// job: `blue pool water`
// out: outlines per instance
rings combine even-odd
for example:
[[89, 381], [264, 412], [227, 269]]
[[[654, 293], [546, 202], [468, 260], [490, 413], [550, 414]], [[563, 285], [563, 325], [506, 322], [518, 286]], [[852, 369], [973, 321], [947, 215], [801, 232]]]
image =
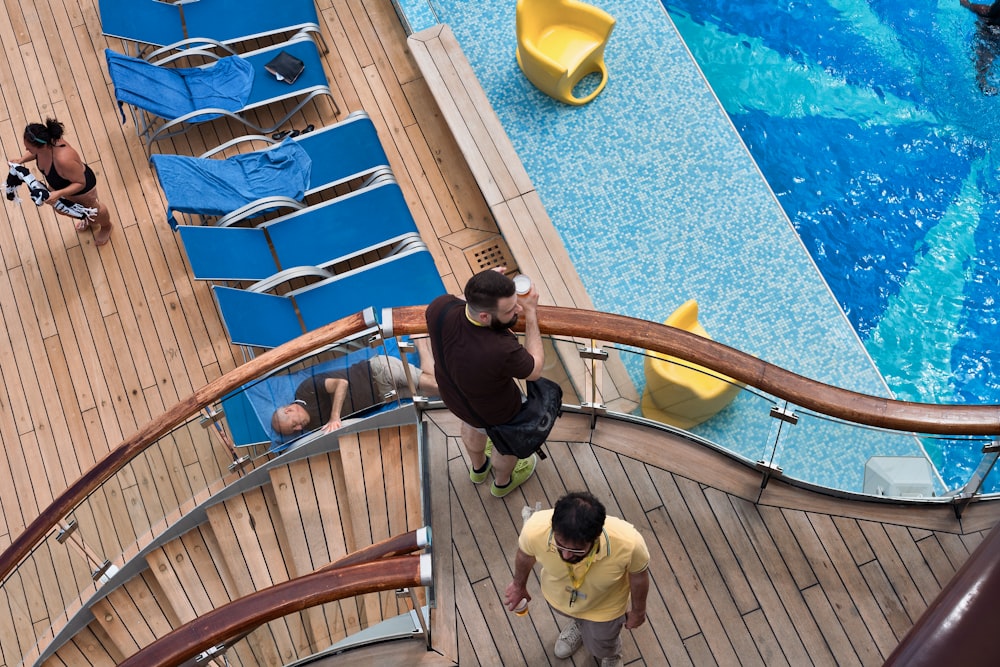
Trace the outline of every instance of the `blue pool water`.
[[997, 239], [1000, 205], [1000, 174], [991, 146], [1000, 131], [1000, 98], [983, 96], [974, 79], [973, 46], [976, 17], [957, 2], [916, 5], [898, 2], [846, 0], [750, 0], [736, 4], [717, 0], [663, 0], [669, 13], [849, 318], [895, 394], [902, 399], [933, 402], [1000, 403], [1000, 346], [994, 346], [1000, 278]]
[[[401, 0], [415, 32], [442, 23], [451, 26], [499, 118], [519, 154], [596, 308], [659, 322], [688, 298], [699, 300], [701, 322], [717, 340], [808, 377], [851, 390], [882, 396], [890, 393], [869, 352], [877, 329], [920, 309], [935, 311], [927, 320], [960, 322], [972, 312], [964, 294], [994, 289], [979, 276], [993, 269], [988, 259], [977, 269], [965, 247], [984, 248], [969, 230], [985, 231], [990, 205], [978, 182], [991, 172], [985, 140], [974, 135], [981, 123], [996, 126], [989, 101], [975, 98], [967, 43], [948, 46], [956, 64], [949, 70], [921, 60], [863, 4], [865, 31], [842, 26], [837, 11], [801, 5], [779, 11], [755, 4], [726, 7], [675, 7], [672, 22], [660, 0], [592, 0], [618, 20], [606, 57], [611, 78], [602, 95], [585, 107], [567, 107], [541, 94], [521, 75], [514, 58], [514, 3], [471, 3], [466, 0]], [[806, 417], [776, 445], [770, 438], [767, 400], [742, 396], [695, 432], [751, 460], [774, 460], [789, 476], [840, 489], [861, 490], [866, 461], [872, 456], [920, 456], [935, 443], [861, 432]], [[885, 371], [902, 397], [900, 377], [918, 377], [913, 386], [954, 383], [951, 360], [962, 343], [951, 329], [920, 325], [903, 341], [922, 352], [917, 364], [910, 353], [890, 355], [904, 372]], [[966, 482], [978, 447], [936, 447], [969, 452], [958, 467], [934, 457], [949, 489]], [[920, 78], [971, 87], [964, 100], [926, 101]], [[827, 257], [861, 254], [863, 264], [840, 280], [821, 276], [817, 262], [830, 274]], [[676, 21], [726, 104], [728, 117], [677, 35]], [[948, 17], [957, 32], [972, 33], [967, 13], [940, 10], [935, 29]], [[865, 217], [887, 237], [844, 240]], [[891, 224], [881, 221], [880, 196], [905, 200]], [[843, 287], [884, 272], [889, 278], [865, 282], [857, 305], [843, 297]], [[640, 392], [644, 383], [641, 359], [627, 354], [624, 363]], [[961, 133], [938, 119], [957, 110], [965, 114]], [[733, 126], [741, 131], [771, 183], [765, 183]], [[856, 166], [846, 156], [877, 155], [877, 168]], [[881, 61], [851, 55], [865, 46], [890, 55]], [[806, 217], [789, 203], [804, 192], [812, 198]], [[818, 222], [824, 215], [841, 224], [823, 235]], [[842, 73], [824, 61], [831, 52], [846, 63]], [[923, 369], [924, 357], [935, 361], [919, 376], [906, 374], [911, 366]], [[913, 177], [921, 161], [939, 172]], [[913, 281], [937, 271], [950, 280]], [[794, 41], [805, 34], [818, 56]], [[853, 203], [846, 213], [834, 213], [847, 196]], [[746, 129], [771, 142], [764, 148]], [[899, 341], [883, 346], [891, 352], [904, 347]], [[941, 272], [958, 261], [964, 271]], [[975, 226], [961, 223], [974, 213]], [[752, 81], [744, 73], [756, 63]], [[857, 326], [866, 312], [868, 327]]]

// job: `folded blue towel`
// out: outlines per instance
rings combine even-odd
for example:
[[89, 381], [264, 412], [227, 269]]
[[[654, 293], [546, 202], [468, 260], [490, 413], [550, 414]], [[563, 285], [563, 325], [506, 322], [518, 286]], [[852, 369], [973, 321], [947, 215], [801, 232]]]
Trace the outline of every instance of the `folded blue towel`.
[[168, 202], [168, 222], [176, 229], [173, 211], [205, 215], [224, 215], [264, 197], [281, 196], [301, 200], [309, 187], [312, 161], [307, 152], [295, 141], [288, 140], [271, 149], [233, 156], [224, 160], [174, 155], [157, 154], [150, 157]]
[[[247, 61], [235, 56], [226, 57], [205, 68], [178, 68], [154, 65], [144, 60], [127, 56], [106, 48], [108, 68], [124, 123], [125, 117], [122, 105], [128, 103], [163, 119], [172, 120], [199, 109], [220, 108], [234, 113], [245, 107], [251, 91], [254, 77], [254, 67]], [[219, 114], [208, 114], [197, 118], [198, 123], [216, 118]]]

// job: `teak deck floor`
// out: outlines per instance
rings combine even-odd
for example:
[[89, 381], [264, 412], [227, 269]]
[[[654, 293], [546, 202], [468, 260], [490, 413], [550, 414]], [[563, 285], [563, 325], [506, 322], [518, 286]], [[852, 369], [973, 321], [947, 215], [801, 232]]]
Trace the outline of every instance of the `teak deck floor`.
[[[998, 509], [979, 507], [959, 525], [949, 509], [907, 508], [832, 498], [771, 481], [758, 503], [760, 475], [722, 455], [665, 434], [601, 418], [592, 433], [587, 415], [563, 415], [547, 445], [549, 459], [540, 462], [535, 476], [503, 500], [492, 498], [486, 485], [472, 485], [456, 418], [443, 410], [427, 413], [438, 608], [432, 620], [435, 650], [463, 665], [561, 665], [552, 649], [564, 620], [548, 608], [538, 590], [537, 569], [528, 586], [533, 596], [528, 617], [518, 618], [503, 607], [503, 592], [510, 581], [523, 506], [549, 508], [567, 491], [587, 489], [603, 501], [609, 513], [631, 521], [643, 535], [651, 552], [651, 588], [647, 604], [647, 623], [634, 631], [623, 631], [623, 657], [627, 665], [881, 665], [919, 616], [997, 521]], [[575, 665], [594, 664], [584, 648], [572, 658]]]
[[[51, 499], [142, 424], [200, 386], [237, 366], [241, 353], [229, 345], [208, 286], [192, 280], [179, 240], [165, 223], [165, 202], [131, 121], [123, 126], [104, 63], [104, 48], [123, 49], [120, 40], [103, 37], [96, 0], [6, 0], [0, 4], [0, 36], [6, 56], [0, 64], [0, 139], [6, 157], [22, 155], [24, 125], [52, 116], [66, 124], [66, 139], [97, 173], [99, 197], [109, 206], [116, 226], [109, 246], [95, 248], [91, 232], [76, 233], [69, 218], [57, 217], [51, 208], [5, 202], [0, 207], [0, 315], [5, 336], [0, 336], [3, 390], [0, 414], [0, 546], [6, 545]], [[462, 250], [498, 233], [489, 212], [405, 47], [405, 35], [389, 0], [320, 0], [317, 5], [330, 51], [324, 58], [328, 79], [343, 116], [361, 108], [372, 117], [419, 228], [450, 291], [457, 291], [473, 270]], [[193, 155], [246, 132], [242, 126], [219, 120], [156, 146], [157, 151]], [[337, 120], [326, 100], [318, 100], [285, 127], [321, 126]]]

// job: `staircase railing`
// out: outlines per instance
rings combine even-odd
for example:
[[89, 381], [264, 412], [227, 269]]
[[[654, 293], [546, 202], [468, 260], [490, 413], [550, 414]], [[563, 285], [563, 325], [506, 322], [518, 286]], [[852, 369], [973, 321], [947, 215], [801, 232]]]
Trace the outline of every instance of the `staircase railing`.
[[[814, 381], [719, 343], [663, 325], [611, 314], [544, 306], [539, 308], [539, 324], [544, 334], [613, 342], [619, 345], [658, 352], [708, 368], [764, 392], [817, 413], [854, 424], [912, 432], [964, 436], [995, 436], [1000, 434], [1000, 406], [929, 405], [866, 395]], [[314, 350], [358, 333], [375, 325], [374, 313], [366, 311], [325, 326], [252, 360], [188, 396], [128, 438], [54, 499], [0, 556], [0, 579], [5, 587], [16, 568], [49, 535], [60, 529], [69, 534], [71, 526], [62, 524], [73, 511], [119, 471], [167, 433], [235, 389]], [[426, 333], [423, 306], [388, 310], [383, 317], [388, 335]], [[599, 414], [602, 408], [597, 401], [583, 401], [582, 407]], [[185, 507], [185, 498], [178, 498], [180, 511]]]

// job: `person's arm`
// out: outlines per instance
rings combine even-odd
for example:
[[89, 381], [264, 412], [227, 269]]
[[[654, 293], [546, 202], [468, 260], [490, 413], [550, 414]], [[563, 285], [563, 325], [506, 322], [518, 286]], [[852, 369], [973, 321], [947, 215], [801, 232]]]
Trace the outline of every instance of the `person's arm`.
[[37, 156], [29, 152], [25, 152], [23, 155], [15, 159], [9, 159], [8, 162], [18, 164], [23, 164], [30, 161], [35, 160]]
[[629, 582], [631, 598], [631, 606], [626, 615], [625, 629], [634, 629], [642, 625], [646, 619], [646, 602], [649, 586], [649, 579], [648, 568], [640, 573], [629, 573]]
[[64, 150], [53, 152], [53, 159], [58, 173], [70, 183], [64, 188], [50, 192], [50, 196], [46, 203], [53, 205], [62, 197], [71, 196], [83, 190], [86, 185], [85, 165], [74, 150]]
[[981, 16], [987, 16], [992, 5], [973, 3], [969, 0], [959, 0], [961, 6], [962, 6]]
[[505, 592], [505, 602], [509, 610], [513, 611], [521, 599], [531, 600], [530, 594], [528, 594], [526, 586], [528, 577], [536, 561], [534, 557], [527, 554], [519, 548], [516, 553], [513, 579], [508, 585]]
[[329, 420], [323, 427], [323, 432], [330, 432], [340, 428], [342, 424], [341, 419], [341, 415], [348, 388], [348, 381], [344, 379], [332, 378], [327, 378], [324, 382], [324, 387], [331, 396], [331, 412]]
[[523, 309], [525, 324], [525, 334], [524, 347], [534, 360], [534, 365], [531, 373], [524, 380], [537, 380], [542, 376], [544, 368], [544, 350], [537, 317], [537, 307], [539, 295], [536, 289], [533, 287], [528, 293], [517, 298]]

